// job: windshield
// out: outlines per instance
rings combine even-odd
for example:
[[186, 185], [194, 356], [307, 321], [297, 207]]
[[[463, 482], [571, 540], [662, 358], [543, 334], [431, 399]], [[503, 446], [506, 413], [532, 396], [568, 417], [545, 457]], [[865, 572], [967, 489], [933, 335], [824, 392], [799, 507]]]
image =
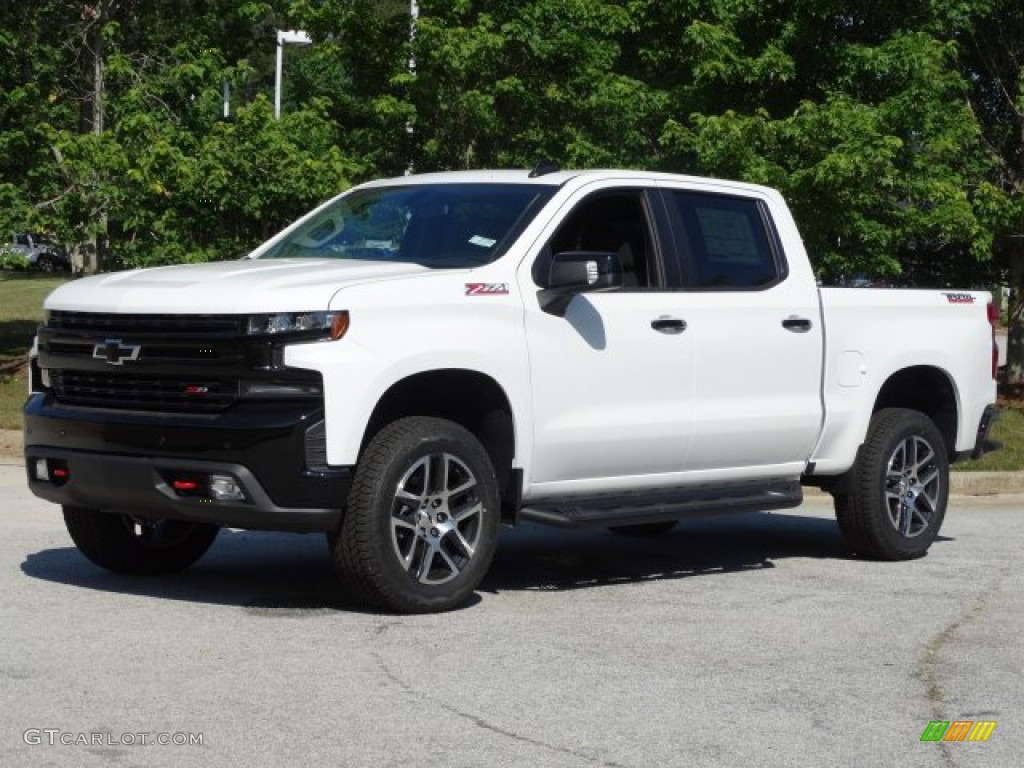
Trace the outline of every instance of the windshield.
[[553, 194], [555, 188], [529, 184], [464, 183], [377, 187], [356, 191], [339, 199], [270, 248], [260, 258], [288, 258], [301, 257], [413, 262], [432, 268], [453, 268], [478, 266], [496, 260], [522, 231], [540, 208]]

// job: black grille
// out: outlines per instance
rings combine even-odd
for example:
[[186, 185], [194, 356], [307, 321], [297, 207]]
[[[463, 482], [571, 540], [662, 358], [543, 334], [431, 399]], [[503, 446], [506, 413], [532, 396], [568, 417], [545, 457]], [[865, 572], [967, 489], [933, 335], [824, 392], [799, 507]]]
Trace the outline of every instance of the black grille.
[[238, 397], [238, 380], [114, 374], [64, 370], [51, 372], [51, 384], [59, 400], [64, 403], [122, 409], [198, 412], [214, 412], [223, 410], [235, 403]]
[[[221, 339], [210, 341], [183, 339], [173, 343], [162, 341], [151, 341], [138, 335], [132, 338], [137, 341], [140, 350], [132, 362], [145, 361], [204, 362], [226, 360], [230, 362], [241, 361], [243, 352], [237, 344], [230, 350]], [[105, 345], [106, 339], [97, 337], [78, 338], [60, 337], [55, 338], [47, 333], [43, 344], [46, 353], [61, 358], [65, 364], [70, 360], [90, 360], [96, 358], [96, 347]], [[102, 353], [97, 359], [104, 359]]]
[[49, 313], [47, 327], [54, 329], [81, 331], [98, 331], [107, 335], [120, 333], [125, 334], [136, 333], [245, 334], [247, 318], [241, 315], [184, 315], [162, 314], [126, 314], [79, 312], [53, 310]]
[[58, 402], [85, 407], [156, 412], [212, 413], [226, 410], [239, 401], [268, 402], [273, 400], [321, 398], [321, 378], [310, 372], [285, 368], [279, 349], [288, 342], [310, 340], [315, 334], [270, 337], [248, 334], [246, 316], [230, 315], [119, 314], [60, 311], [52, 310], [38, 334], [39, 365], [49, 375], [49, 388]]

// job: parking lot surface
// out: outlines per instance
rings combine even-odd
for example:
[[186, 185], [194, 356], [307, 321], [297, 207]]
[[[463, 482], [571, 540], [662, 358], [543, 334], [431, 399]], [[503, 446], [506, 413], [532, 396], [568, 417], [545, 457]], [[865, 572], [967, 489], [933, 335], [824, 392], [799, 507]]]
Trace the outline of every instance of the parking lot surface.
[[[152, 579], [129, 578], [100, 571], [76, 553], [56, 508], [29, 495], [16, 458], [0, 466], [0, 627], [0, 766], [253, 766], [257, 765], [634, 767], [671, 766], [1019, 766], [1024, 749], [1024, 582], [1019, 556], [1024, 535], [1024, 498], [954, 499], [940, 539], [925, 559], [903, 563], [866, 562], [848, 557], [826, 500], [812, 500], [798, 511], [687, 522], [668, 535], [647, 539], [523, 526], [503, 533], [495, 563], [476, 598], [461, 610], [441, 615], [406, 617], [365, 613], [337, 598], [322, 536], [224, 531], [207, 556], [184, 574]], [[921, 742], [929, 721], [996, 721], [988, 742]]]

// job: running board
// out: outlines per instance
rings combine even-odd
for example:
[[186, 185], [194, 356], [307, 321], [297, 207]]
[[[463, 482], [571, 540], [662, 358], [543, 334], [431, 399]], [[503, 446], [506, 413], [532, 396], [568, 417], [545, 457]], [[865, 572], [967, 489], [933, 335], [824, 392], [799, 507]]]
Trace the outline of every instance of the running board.
[[777, 482], [726, 486], [673, 488], [649, 491], [532, 500], [520, 509], [519, 519], [562, 527], [605, 527], [663, 522], [692, 517], [794, 508], [803, 501], [802, 487], [798, 481]]

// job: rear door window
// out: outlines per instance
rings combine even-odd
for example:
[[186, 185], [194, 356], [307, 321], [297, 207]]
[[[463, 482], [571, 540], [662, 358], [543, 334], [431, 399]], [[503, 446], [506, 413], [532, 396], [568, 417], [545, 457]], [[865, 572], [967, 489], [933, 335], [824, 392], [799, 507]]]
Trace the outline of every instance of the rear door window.
[[693, 290], [763, 290], [777, 283], [785, 277], [785, 266], [767, 212], [759, 201], [752, 199], [671, 189], [668, 194], [671, 207], [680, 232], [677, 238], [677, 250], [683, 269], [686, 288]]

